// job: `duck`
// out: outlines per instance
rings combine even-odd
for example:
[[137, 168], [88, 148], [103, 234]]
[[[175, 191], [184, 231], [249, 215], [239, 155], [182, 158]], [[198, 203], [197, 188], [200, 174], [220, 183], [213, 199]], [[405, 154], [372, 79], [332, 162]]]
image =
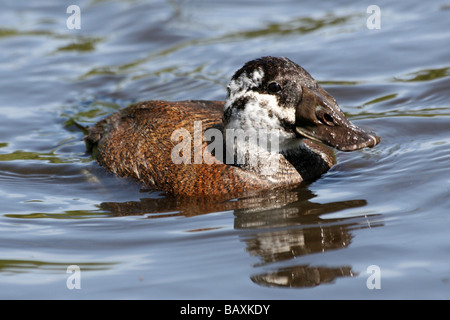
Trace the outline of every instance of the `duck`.
[[227, 87], [226, 101], [202, 100], [168, 101], [152, 100], [135, 103], [108, 116], [87, 129], [85, 139], [88, 150], [99, 165], [118, 176], [130, 178], [153, 190], [158, 190], [176, 196], [236, 195], [264, 190], [294, 188], [305, 182], [316, 180], [336, 164], [336, 158], [332, 148], [342, 151], [352, 151], [376, 146], [381, 140], [374, 132], [360, 128], [349, 121], [335, 99], [319, 85], [317, 81], [301, 66], [285, 57], [266, 56], [246, 62], [232, 77]]

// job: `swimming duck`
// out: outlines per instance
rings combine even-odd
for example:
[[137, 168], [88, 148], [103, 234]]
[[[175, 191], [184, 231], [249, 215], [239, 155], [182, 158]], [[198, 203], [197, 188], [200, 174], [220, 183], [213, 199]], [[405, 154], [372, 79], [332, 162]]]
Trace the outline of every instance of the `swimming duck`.
[[334, 98], [323, 89], [306, 70], [285, 57], [263, 57], [248, 62], [234, 74], [227, 88], [227, 101], [192, 100], [175, 102], [161, 101], [145, 101], [127, 107], [107, 117], [88, 129], [85, 141], [98, 163], [117, 175], [132, 178], [151, 188], [162, 190], [174, 195], [203, 195], [238, 194], [248, 191], [295, 187], [303, 181], [315, 179], [331, 168], [336, 162], [334, 155], [328, 146], [344, 151], [352, 151], [367, 147], [373, 147], [379, 143], [379, 137], [354, 125], [347, 119]]

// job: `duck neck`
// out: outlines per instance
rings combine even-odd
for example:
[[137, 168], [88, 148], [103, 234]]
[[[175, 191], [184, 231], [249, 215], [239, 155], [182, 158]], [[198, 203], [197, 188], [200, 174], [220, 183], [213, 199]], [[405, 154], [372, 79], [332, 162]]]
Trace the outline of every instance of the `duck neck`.
[[287, 162], [289, 162], [302, 177], [303, 180], [311, 180], [317, 178], [329, 170], [336, 162], [335, 155], [331, 149], [321, 144], [308, 139], [301, 139], [301, 142], [296, 149], [287, 149], [282, 152], [283, 156]]

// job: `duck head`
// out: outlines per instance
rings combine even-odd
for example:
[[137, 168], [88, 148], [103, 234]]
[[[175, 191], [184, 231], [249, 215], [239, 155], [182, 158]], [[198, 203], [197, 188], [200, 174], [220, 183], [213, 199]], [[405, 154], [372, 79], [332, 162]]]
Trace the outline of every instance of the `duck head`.
[[246, 63], [243, 67], [234, 74], [228, 87], [228, 94], [224, 109], [223, 123], [224, 129], [263, 130], [277, 130], [279, 134], [281, 151], [296, 148], [305, 139], [316, 141], [343, 151], [352, 151], [367, 147], [373, 147], [379, 143], [379, 137], [356, 126], [348, 120], [334, 98], [322, 88], [308, 72], [298, 65], [285, 57], [264, 57]]

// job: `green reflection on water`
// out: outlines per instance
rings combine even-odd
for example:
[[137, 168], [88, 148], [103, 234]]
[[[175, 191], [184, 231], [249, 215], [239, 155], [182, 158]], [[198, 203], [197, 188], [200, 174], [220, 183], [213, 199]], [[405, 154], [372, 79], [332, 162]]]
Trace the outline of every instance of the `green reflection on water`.
[[[77, 106], [76, 108], [71, 107], [67, 109], [67, 112], [62, 113], [61, 116], [68, 118], [64, 123], [64, 127], [71, 132], [71, 127], [75, 127], [77, 131], [81, 131], [87, 133], [86, 123], [88, 125], [96, 122], [100, 119], [124, 107], [124, 106], [116, 103], [103, 101], [99, 100], [93, 100], [84, 104], [81, 108]], [[130, 101], [125, 103], [125, 105], [133, 103]]]
[[[46, 261], [24, 260], [10, 260], [4, 259], [0, 261], [0, 272], [20, 273], [24, 273], [30, 270], [40, 269], [50, 271], [66, 272], [68, 266], [72, 264], [67, 262], [50, 262]], [[88, 263], [76, 263], [76, 265], [80, 267], [80, 270], [85, 271], [100, 271], [109, 269], [118, 263], [101, 263], [92, 262]]]
[[54, 34], [50, 32], [46, 31], [36, 31], [32, 30], [26, 31], [20, 31], [12, 29], [4, 28], [0, 28], [0, 37], [4, 37], [23, 36], [53, 36]]
[[40, 213], [18, 214], [5, 214], [4, 216], [9, 218], [30, 219], [39, 219], [43, 218], [60, 219], [85, 219], [101, 217], [102, 218], [108, 217], [113, 215], [111, 213], [107, 213], [103, 211], [91, 210], [92, 211], [86, 210], [69, 210], [62, 213]]
[[[80, 111], [70, 116], [70, 118], [63, 124], [67, 127], [79, 122], [86, 122], [96, 118], [108, 115], [111, 112], [116, 110], [114, 109], [107, 109], [107, 110], [100, 108], [95, 108], [84, 111]], [[62, 114], [62, 116], [66, 116], [68, 115]]]
[[31, 152], [18, 150], [11, 153], [4, 154], [0, 154], [0, 161], [24, 160], [47, 160], [51, 162], [52, 163], [63, 163], [67, 162], [63, 160], [56, 156], [55, 156], [53, 152], [45, 153]]
[[360, 81], [354, 81], [344, 80], [336, 81], [330, 80], [326, 80], [324, 81], [318, 81], [320, 85], [324, 86], [327, 85], [340, 85], [349, 86], [361, 84], [363, 83]]
[[12, 37], [31, 36], [40, 36], [63, 40], [67, 39], [72, 41], [72, 43], [62, 46], [56, 49], [54, 53], [70, 51], [86, 52], [95, 50], [96, 44], [105, 40], [104, 38], [95, 37], [79, 36], [75, 36], [71, 34], [60, 34], [48, 31], [36, 30], [26, 30], [26, 31], [4, 28], [0, 28], [0, 38]]
[[74, 154], [70, 154], [67, 158], [67, 155], [56, 155], [53, 151], [44, 153], [35, 152], [18, 150], [13, 152], [4, 154], [0, 154], [0, 161], [28, 160], [34, 160], [47, 161], [53, 164], [59, 164], [72, 163], [89, 162], [92, 160], [88, 158], [83, 158], [82, 156]]
[[56, 50], [57, 52], [66, 51], [75, 51], [84, 52], [91, 51], [95, 50], [95, 44], [101, 41], [101, 39], [95, 38], [85, 38], [83, 39], [79, 39], [78, 41], [65, 46], [60, 47]]
[[393, 94], [385, 95], [374, 99], [368, 102], [364, 103], [364, 105], [374, 104], [377, 103], [385, 101], [396, 98], [398, 94], [396, 93]]
[[428, 81], [450, 76], [450, 67], [444, 67], [446, 68], [432, 69], [428, 69], [420, 70], [416, 72], [408, 74], [405, 78], [394, 78], [394, 81], [399, 82], [409, 82]]
[[297, 18], [282, 24], [274, 23], [268, 24], [266, 27], [255, 30], [245, 31], [233, 33], [224, 37], [224, 39], [229, 39], [242, 38], [249, 39], [259, 37], [264, 37], [270, 35], [280, 35], [303, 34], [313, 32], [326, 27], [341, 25], [346, 24], [353, 16], [351, 15], [338, 17], [331, 14], [329, 14], [322, 18], [315, 18], [307, 17]]

